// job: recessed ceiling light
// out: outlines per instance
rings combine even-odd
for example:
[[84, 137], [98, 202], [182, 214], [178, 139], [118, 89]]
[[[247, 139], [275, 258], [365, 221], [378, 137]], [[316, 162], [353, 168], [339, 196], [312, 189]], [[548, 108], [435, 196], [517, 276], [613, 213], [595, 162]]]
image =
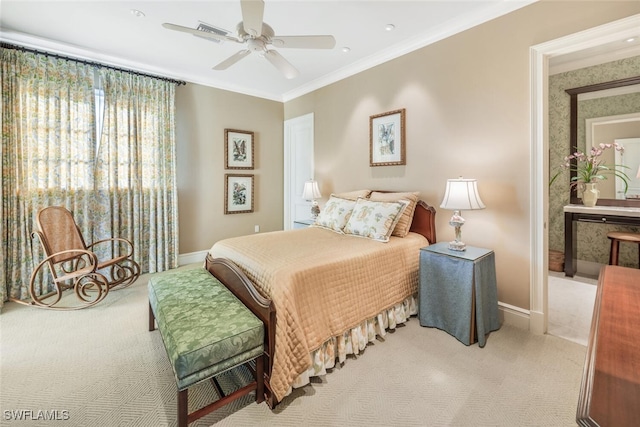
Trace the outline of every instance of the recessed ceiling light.
[[386, 32], [387, 31], [391, 31], [395, 29], [395, 25], [391, 24], [387, 24], [385, 27]]
[[346, 53], [350, 52], [351, 49], [348, 47], [346, 46], [341, 48], [342, 52]]
[[136, 17], [141, 18], [146, 16], [142, 11], [135, 9], [131, 9], [130, 12]]
[[629, 37], [626, 41], [630, 43], [635, 41], [637, 39], [633, 37], [630, 38]]

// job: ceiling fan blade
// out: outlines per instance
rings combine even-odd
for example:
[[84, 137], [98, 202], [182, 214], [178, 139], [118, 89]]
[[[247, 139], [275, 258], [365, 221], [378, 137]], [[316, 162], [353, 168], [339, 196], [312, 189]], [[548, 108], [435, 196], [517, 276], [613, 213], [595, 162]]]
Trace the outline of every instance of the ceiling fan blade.
[[298, 70], [276, 51], [274, 50], [267, 50], [264, 55], [267, 60], [272, 64], [288, 79], [292, 79], [298, 76], [299, 74]]
[[275, 47], [286, 48], [296, 48], [319, 49], [331, 49], [335, 47], [336, 43], [335, 38], [330, 35], [309, 35], [305, 36], [275, 36], [271, 42]]
[[162, 26], [167, 29], [183, 32], [207, 38], [210, 38], [223, 41], [230, 41], [239, 43], [243, 43], [243, 41], [232, 37], [220, 35], [215, 33], [212, 33], [178, 25], [169, 23], [163, 23]]
[[264, 1], [260, 0], [241, 0], [241, 6], [243, 21], [243, 27], [246, 33], [257, 38], [261, 35], [262, 31], [264, 8]]
[[252, 52], [249, 50], [241, 50], [236, 53], [213, 67], [214, 70], [224, 70], [226, 69], [240, 60]]

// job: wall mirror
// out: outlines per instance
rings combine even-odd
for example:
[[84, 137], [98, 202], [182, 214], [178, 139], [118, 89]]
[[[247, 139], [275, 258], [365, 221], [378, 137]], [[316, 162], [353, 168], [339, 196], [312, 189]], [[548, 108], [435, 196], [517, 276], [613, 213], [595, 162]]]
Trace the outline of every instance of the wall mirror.
[[[625, 149], [622, 155], [614, 150], [607, 151], [603, 159], [607, 165], [611, 166], [615, 164], [628, 166], [622, 170], [629, 176], [629, 188], [625, 194], [623, 182], [611, 175], [599, 184], [600, 194], [598, 205], [615, 206], [640, 207], [640, 147], [640, 76], [565, 90], [570, 96], [570, 154], [576, 151], [588, 152], [594, 144], [616, 142], [623, 144]], [[578, 191], [574, 187], [571, 191], [571, 204], [581, 204]], [[576, 177], [576, 172], [572, 171], [570, 177]]]

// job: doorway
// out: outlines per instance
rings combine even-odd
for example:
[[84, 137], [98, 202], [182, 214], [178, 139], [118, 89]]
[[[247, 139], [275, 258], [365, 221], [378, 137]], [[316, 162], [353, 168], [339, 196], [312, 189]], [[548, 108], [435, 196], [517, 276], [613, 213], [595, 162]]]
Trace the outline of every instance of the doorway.
[[284, 220], [283, 229], [288, 230], [293, 228], [293, 222], [297, 220], [304, 220], [310, 218], [311, 202], [303, 199], [302, 194], [305, 181], [314, 178], [314, 113], [301, 116], [284, 121]]
[[531, 206], [530, 234], [531, 238], [530, 313], [529, 321], [531, 331], [538, 334], [545, 334], [548, 330], [548, 237], [547, 233], [548, 219], [548, 178], [549, 174], [548, 153], [549, 146], [548, 137], [548, 76], [549, 58], [603, 45], [637, 35], [637, 30], [640, 26], [640, 15], [635, 15], [630, 17], [531, 47], [530, 49], [531, 79], [531, 190], [530, 202]]

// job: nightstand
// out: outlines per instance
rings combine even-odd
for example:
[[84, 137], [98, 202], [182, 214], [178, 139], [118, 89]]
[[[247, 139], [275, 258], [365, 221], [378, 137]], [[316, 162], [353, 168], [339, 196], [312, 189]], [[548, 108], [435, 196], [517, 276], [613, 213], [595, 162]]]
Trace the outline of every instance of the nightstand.
[[293, 229], [297, 229], [306, 228], [311, 225], [316, 221], [310, 219], [308, 220], [294, 220], [293, 225]]
[[485, 335], [500, 328], [497, 298], [497, 290], [495, 266], [495, 255], [492, 250], [468, 246], [466, 251], [455, 251], [448, 249], [448, 243], [442, 242], [422, 248], [420, 252], [419, 283], [419, 321], [422, 326], [435, 327], [447, 332], [467, 346], [477, 341], [480, 347], [484, 347], [486, 340]]

